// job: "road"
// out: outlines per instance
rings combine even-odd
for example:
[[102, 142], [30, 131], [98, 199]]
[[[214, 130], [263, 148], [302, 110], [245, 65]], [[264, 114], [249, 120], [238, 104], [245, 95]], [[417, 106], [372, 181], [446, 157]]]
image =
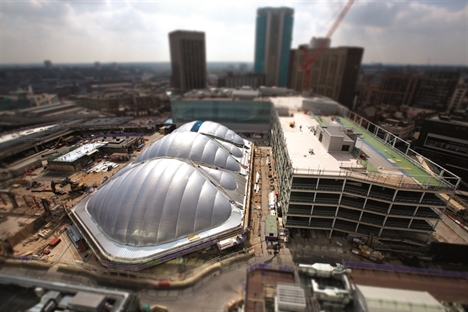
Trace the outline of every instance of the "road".
[[[442, 215], [442, 220], [440, 220], [437, 226], [436, 230], [436, 234], [442, 237], [444, 241], [454, 244], [468, 244], [468, 233], [466, 232], [454, 222], [445, 215]], [[456, 232], [453, 230], [455, 229], [459, 230]]]
[[157, 291], [148, 289], [140, 290], [139, 292], [142, 302], [153, 302], [166, 307], [171, 311], [223, 311], [227, 303], [233, 300], [240, 299], [242, 295], [242, 290], [246, 280], [246, 272], [247, 264], [224, 271], [217, 271], [205, 277], [192, 287], [181, 290], [177, 290]]

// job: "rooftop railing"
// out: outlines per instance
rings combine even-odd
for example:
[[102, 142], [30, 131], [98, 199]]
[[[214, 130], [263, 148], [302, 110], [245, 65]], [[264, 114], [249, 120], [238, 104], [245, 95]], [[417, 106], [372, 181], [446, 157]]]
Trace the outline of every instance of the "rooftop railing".
[[421, 176], [421, 180], [425, 180], [425, 183], [420, 183], [417, 178], [420, 177], [414, 175], [410, 178], [400, 173], [391, 174], [393, 173], [367, 172], [356, 172], [349, 170], [328, 170], [322, 169], [300, 168], [292, 168], [292, 173], [294, 174], [312, 176], [322, 176], [344, 178], [351, 178], [368, 182], [382, 184], [400, 188], [428, 190], [455, 190], [455, 185], [437, 177], [433, 176]]
[[[456, 189], [461, 179], [457, 176], [446, 169], [426, 158], [410, 148], [410, 144], [384, 129], [360, 116], [350, 111], [348, 115], [348, 120], [352, 122], [354, 127], [361, 131], [364, 131], [373, 138], [390, 148], [392, 152], [396, 153], [417, 167], [430, 175], [432, 179], [439, 180], [441, 184], [446, 184], [451, 189]], [[402, 144], [406, 147], [406, 151], [403, 152], [394, 146], [398, 143]], [[423, 182], [426, 177], [410, 175], [413, 179], [421, 178]], [[384, 139], [378, 136], [377, 133], [383, 133]], [[369, 128], [374, 128], [374, 133], [369, 130]]]

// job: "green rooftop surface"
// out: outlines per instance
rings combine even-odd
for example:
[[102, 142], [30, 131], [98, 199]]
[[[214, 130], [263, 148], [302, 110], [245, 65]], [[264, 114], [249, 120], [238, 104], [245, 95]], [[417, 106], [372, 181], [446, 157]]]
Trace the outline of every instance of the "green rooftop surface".
[[274, 233], [275, 236], [277, 236], [277, 227], [276, 216], [272, 215], [267, 215], [266, 218], [265, 227], [266, 231], [266, 235], [269, 235], [269, 233]]
[[329, 125], [327, 120], [322, 118], [320, 118], [322, 117], [318, 115], [314, 115], [315, 120], [321, 125], [323, 126], [327, 126]]
[[360, 133], [367, 144], [369, 144], [391, 163], [408, 176], [416, 180], [420, 183], [424, 185], [439, 186], [442, 184], [439, 179], [430, 174], [413, 163], [399, 153], [395, 151], [390, 147], [379, 140], [369, 133], [366, 129], [362, 128], [355, 124], [350, 120], [343, 117], [339, 117], [340, 122], [346, 127], [352, 128]]

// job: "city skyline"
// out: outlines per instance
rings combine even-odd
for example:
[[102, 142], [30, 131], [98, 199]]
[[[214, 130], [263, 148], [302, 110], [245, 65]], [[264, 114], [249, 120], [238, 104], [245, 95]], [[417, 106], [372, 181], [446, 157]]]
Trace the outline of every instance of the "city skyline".
[[[257, 9], [264, 6], [278, 7], [285, 6], [295, 9], [292, 48], [297, 48], [298, 44], [308, 43], [312, 37], [324, 36], [344, 5], [346, 1], [324, 2], [261, 1], [252, 3], [243, 1], [217, 3], [189, 2], [184, 1], [172, 3], [160, 2], [75, 2], [32, 1], [28, 2], [1, 2], [1, 42], [0, 64], [41, 63], [45, 60], [51, 60], [53, 64], [59, 63], [126, 62], [170, 62], [167, 34], [175, 29], [182, 29], [206, 32], [207, 62], [254, 62], [255, 20]], [[421, 1], [400, 2], [380, 1], [368, 2], [356, 1], [332, 38], [332, 47], [343, 46], [359, 46], [365, 48], [363, 63], [379, 62], [384, 63], [419, 64], [468, 65], [468, 6], [466, 1]]]

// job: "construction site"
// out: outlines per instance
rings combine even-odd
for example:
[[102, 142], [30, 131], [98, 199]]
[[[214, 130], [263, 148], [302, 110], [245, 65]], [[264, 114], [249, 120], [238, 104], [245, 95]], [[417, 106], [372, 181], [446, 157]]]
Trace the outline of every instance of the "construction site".
[[[367, 264], [407, 265], [406, 260], [393, 253], [392, 249], [382, 250], [382, 246], [376, 246], [373, 239], [360, 239], [348, 240], [345, 235], [337, 233], [330, 238], [325, 230], [285, 228], [278, 199], [278, 176], [276, 161], [271, 147], [255, 146], [253, 152], [252, 176], [248, 239], [242, 244], [221, 251], [217, 248], [206, 248], [137, 272], [131, 272], [103, 267], [79, 232], [75, 230], [66, 212], [91, 193], [97, 190], [119, 171], [133, 161], [153, 143], [164, 137], [160, 132], [144, 137], [146, 145], [126, 159], [120, 159], [95, 152], [97, 158], [92, 164], [76, 173], [61, 172], [36, 168], [27, 172], [22, 178], [11, 181], [9, 190], [2, 192], [2, 252], [6, 252], [11, 256], [3, 259], [16, 259], [23, 262], [22, 267], [26, 264], [42, 263], [50, 268], [47, 275], [54, 279], [53, 271], [58, 270], [68, 280], [81, 283], [94, 275], [119, 281], [129, 280], [137, 284], [156, 283], [158, 288], [181, 285], [190, 285], [207, 270], [216, 270], [218, 263], [226, 263], [230, 269], [233, 263], [250, 265], [263, 262], [275, 265], [294, 267], [294, 263], [314, 264], [318, 262], [323, 263], [355, 262]], [[440, 222], [433, 236], [435, 240], [466, 244], [462, 237], [453, 232], [444, 222]], [[150, 297], [143, 290], [140, 295], [149, 302], [157, 302], [168, 307], [178, 307], [174, 301], [161, 295]], [[414, 254], [418, 256], [419, 265], [450, 269], [454, 267], [426, 260], [425, 254], [413, 248]], [[363, 284], [379, 286], [362, 280], [361, 274], [353, 278]], [[458, 296], [447, 296], [447, 298], [463, 302]], [[4, 269], [14, 268], [20, 264], [11, 264]], [[317, 279], [319, 288], [321, 282], [328, 283], [325, 279]], [[73, 277], [69, 277], [66, 272], [73, 273]], [[318, 296], [313, 305], [320, 301]], [[437, 297], [438, 292], [434, 290], [433, 294]], [[204, 287], [203, 279], [199, 287]]]
[[[128, 153], [114, 153], [108, 149], [100, 149], [108, 143], [100, 137], [99, 142], [105, 143], [91, 145], [87, 142], [98, 141], [97, 137], [93, 136], [83, 137], [73, 136], [69, 138], [59, 137], [56, 141], [51, 143], [51, 147], [38, 153], [39, 160], [34, 167], [27, 159], [19, 160], [29, 163], [20, 177], [9, 179], [2, 184], [0, 213], [1, 217], [1, 228], [2, 254], [10, 254], [14, 249], [14, 255], [21, 257], [31, 256], [38, 259], [54, 256], [49, 252], [43, 253], [50, 240], [61, 235], [71, 223], [66, 214], [65, 209], [74, 205], [84, 197], [97, 189], [131, 160], [132, 156]], [[141, 136], [136, 135], [134, 141], [135, 158], [138, 153], [137, 149], [143, 147], [147, 141]], [[163, 136], [156, 132], [150, 139], [156, 140]], [[71, 169], [65, 167], [70, 165]], [[83, 144], [78, 148], [79, 143]]]

